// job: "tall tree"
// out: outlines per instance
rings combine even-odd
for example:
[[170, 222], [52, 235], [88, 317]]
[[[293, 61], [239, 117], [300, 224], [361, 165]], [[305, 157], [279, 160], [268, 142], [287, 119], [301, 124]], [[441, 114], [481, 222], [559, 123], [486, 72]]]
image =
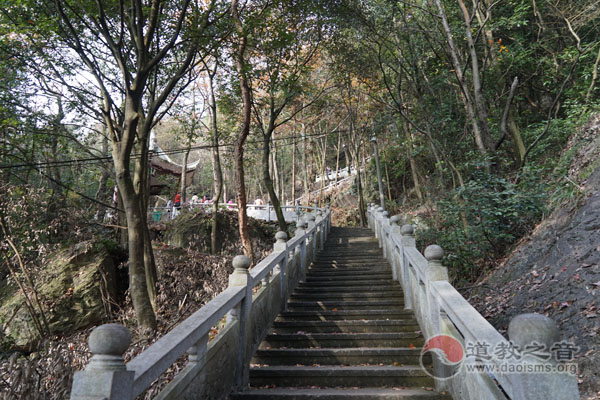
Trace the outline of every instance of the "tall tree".
[[231, 15], [234, 27], [237, 34], [234, 55], [241, 93], [243, 107], [242, 116], [242, 125], [237, 137], [234, 149], [234, 158], [236, 178], [236, 200], [238, 208], [238, 223], [240, 236], [245, 255], [249, 257], [254, 263], [254, 256], [248, 228], [247, 204], [244, 165], [244, 145], [249, 134], [252, 114], [251, 95], [246, 58], [246, 54], [248, 38], [250, 27], [244, 25], [240, 15], [238, 0], [231, 0]]
[[[152, 304], [154, 298], [156, 273], [146, 219], [148, 195], [148, 143], [150, 131], [163, 116], [181, 90], [189, 83], [187, 76], [199, 55], [200, 37], [212, 22], [217, 0], [212, 0], [201, 6], [190, 0], [171, 1], [159, 0], [133, 0], [129, 3], [113, 0], [86, 1], [58, 0], [47, 2], [29, 0], [3, 9], [21, 31], [35, 45], [39, 55], [28, 64], [34, 72], [45, 75], [69, 90], [72, 96], [92, 115], [101, 116], [112, 144], [112, 153], [117, 183], [127, 220], [130, 289], [138, 323], [141, 327], [153, 329], [157, 326]], [[100, 101], [102, 105], [99, 113], [96, 107]], [[64, 57], [67, 48], [71, 56]]]

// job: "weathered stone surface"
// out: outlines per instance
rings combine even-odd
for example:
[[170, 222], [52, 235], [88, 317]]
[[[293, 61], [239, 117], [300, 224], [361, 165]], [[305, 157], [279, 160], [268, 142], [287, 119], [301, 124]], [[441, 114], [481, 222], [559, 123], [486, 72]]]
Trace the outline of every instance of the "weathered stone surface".
[[[104, 299], [115, 298], [117, 294], [116, 269], [113, 257], [105, 245], [85, 242], [57, 252], [49, 264], [35, 280], [40, 299], [44, 305], [51, 332], [58, 333], [79, 329], [99, 322], [107, 316], [107, 310]], [[27, 348], [40, 338], [25, 306], [23, 294], [19, 290], [1, 298], [0, 321], [7, 326], [0, 326], [4, 333], [14, 341], [16, 347]]]
[[[210, 252], [210, 243], [212, 220], [211, 214], [202, 212], [182, 212], [167, 228], [163, 233], [165, 241], [170, 245], [182, 248], [190, 248], [204, 252]], [[236, 214], [232, 211], [223, 211], [218, 214], [218, 223], [217, 240], [220, 254], [237, 254], [239, 251], [239, 234]], [[254, 248], [259, 249], [263, 247], [265, 243], [271, 243], [273, 236], [275, 235], [276, 229], [264, 222], [249, 218], [249, 229]]]

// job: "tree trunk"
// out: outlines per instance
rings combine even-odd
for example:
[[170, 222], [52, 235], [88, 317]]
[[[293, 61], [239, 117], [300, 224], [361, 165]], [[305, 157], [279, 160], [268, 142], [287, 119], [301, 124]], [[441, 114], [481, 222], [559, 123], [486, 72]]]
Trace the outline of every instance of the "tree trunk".
[[191, 149], [191, 140], [188, 140], [186, 150], [183, 155], [183, 158], [181, 174], [181, 184], [180, 188], [181, 198], [181, 203], [182, 205], [186, 202], [187, 198], [186, 194], [187, 188], [187, 167], [189, 156]]
[[140, 327], [156, 329], [156, 321], [151, 301], [148, 293], [144, 261], [144, 247], [143, 220], [145, 217], [140, 208], [140, 200], [135, 191], [129, 167], [129, 160], [123, 159], [119, 143], [115, 143], [113, 147], [113, 156], [115, 163], [117, 182], [123, 203], [127, 220], [128, 251], [129, 255], [129, 286], [138, 324]]
[[421, 185], [417, 169], [418, 168], [413, 156], [412, 155], [414, 149], [413, 144], [414, 139], [410, 131], [410, 129], [405, 121], [403, 125], [406, 138], [407, 142], [407, 149], [406, 153], [408, 158], [412, 176], [413, 182], [418, 199], [421, 204], [424, 202], [424, 197], [421, 189]]
[[[135, 161], [135, 166], [133, 184], [136, 197], [136, 201], [138, 201], [141, 216], [140, 223], [141, 227], [140, 235], [142, 236], [143, 250], [143, 259], [147, 291], [153, 310], [157, 310], [156, 303], [156, 283], [158, 276], [154, 258], [152, 246], [147, 223], [147, 218], [148, 212], [147, 208], [149, 195], [149, 182], [148, 157], [148, 144], [147, 139], [140, 142], [138, 148], [140, 155]], [[141, 138], [148, 137], [148, 135], [137, 135]]]
[[[95, 199], [102, 202], [108, 203], [110, 196], [106, 186], [108, 179], [110, 175], [110, 171], [108, 167], [102, 164], [102, 169], [101, 174], [98, 185], [98, 188], [95, 195]], [[103, 129], [102, 148], [102, 155], [107, 157], [108, 153], [108, 138], [106, 135], [105, 129]], [[102, 222], [106, 211], [106, 206], [98, 205], [97, 213], [99, 221]]]
[[342, 133], [338, 132], [338, 138], [336, 152], [336, 166], [335, 181], [335, 185], [337, 188], [338, 179], [338, 175], [340, 160], [340, 154], [341, 138], [341, 134]]
[[508, 130], [511, 135], [512, 139], [515, 157], [519, 160], [517, 165], [521, 165], [521, 163], [525, 154], [526, 150], [525, 146], [519, 131], [518, 127], [515, 122], [511, 112], [508, 117], [507, 124]]
[[122, 196], [121, 197], [121, 192], [117, 184], [117, 208], [123, 211], [118, 211], [117, 219], [119, 228], [118, 227], [116, 233], [118, 237], [119, 242], [124, 249], [128, 250], [129, 244], [128, 245], [127, 223], [127, 219], [125, 211], [125, 207]]
[[217, 254], [218, 250], [218, 242], [217, 238], [218, 226], [218, 204], [224, 191], [223, 176], [220, 159], [219, 146], [219, 134], [217, 122], [217, 107], [214, 92], [214, 82], [213, 84], [214, 72], [209, 75], [209, 108], [212, 150], [211, 151], [213, 172], [214, 190], [215, 195], [213, 201], [211, 231], [211, 254]]
[[263, 154], [262, 158], [263, 178], [263, 182], [269, 194], [270, 201], [276, 214], [280, 231], [287, 231], [287, 225], [285, 221], [278, 197], [276, 193], [269, 169], [269, 161], [271, 157], [270, 150], [270, 139], [271, 135], [267, 133], [263, 138]]
[[358, 192], [359, 210], [359, 214], [361, 222], [361, 226], [365, 227], [367, 224], [367, 219], [365, 213], [364, 200], [362, 184], [360, 168], [360, 164], [356, 166], [357, 170], [357, 186]]
[[248, 224], [246, 191], [244, 169], [244, 145], [250, 130], [251, 116], [251, 96], [249, 84], [249, 80], [246, 74], [246, 67], [245, 56], [247, 40], [247, 35], [242, 24], [238, 11], [238, 0], [232, 0], [231, 5], [231, 12], [235, 28], [239, 36], [239, 41], [236, 52], [236, 67], [240, 81], [241, 94], [243, 102], [242, 123], [242, 127], [238, 135], [234, 151], [234, 158], [236, 177], [236, 185], [237, 192], [236, 197], [238, 208], [238, 218], [239, 232], [245, 255], [249, 257], [254, 265], [254, 256], [248, 228]]
[[461, 89], [460, 93], [462, 101], [468, 116], [471, 122], [476, 144], [478, 149], [482, 156], [487, 157], [488, 153], [488, 150], [480, 128], [474, 105], [470, 95], [465, 81], [462, 67], [454, 41], [450, 26], [449, 26], [446, 15], [441, 5], [440, 0], [434, 0], [447, 39], [449, 51], [458, 83]]
[[291, 175], [292, 173], [291, 184], [291, 195], [292, 205], [296, 205], [296, 190], [295, 192], [296, 184], [296, 140], [295, 131], [294, 133], [292, 149], [292, 168]]
[[307, 140], [304, 122], [302, 125], [303, 149], [302, 158], [304, 173], [303, 172], [304, 184], [304, 191], [303, 196], [307, 196], [305, 202], [310, 203], [310, 199], [309, 168], [307, 158]]
[[470, 55], [472, 72], [473, 88], [473, 92], [479, 125], [483, 142], [488, 152], [494, 152], [494, 142], [489, 131], [487, 106], [484, 100], [479, 63], [474, 41], [472, 35], [472, 31], [469, 13], [463, 1], [462, 0], [458, 0], [459, 5], [463, 13], [465, 24], [465, 32]]

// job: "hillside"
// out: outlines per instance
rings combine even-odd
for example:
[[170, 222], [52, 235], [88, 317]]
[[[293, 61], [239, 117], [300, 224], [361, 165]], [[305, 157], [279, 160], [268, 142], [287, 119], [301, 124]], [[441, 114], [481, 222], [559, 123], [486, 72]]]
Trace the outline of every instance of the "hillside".
[[518, 314], [529, 312], [542, 313], [554, 319], [558, 324], [564, 339], [572, 341], [580, 348], [577, 356], [580, 372], [580, 390], [584, 399], [600, 398], [600, 322], [598, 297], [600, 293], [600, 169], [598, 165], [600, 158], [600, 116], [596, 116], [571, 139], [570, 146], [574, 153], [566, 181], [578, 186], [576, 200], [564, 204], [536, 227], [532, 234], [522, 240], [501, 265], [479, 282], [480, 287], [469, 299], [491, 323], [502, 332], [506, 332], [509, 321]]

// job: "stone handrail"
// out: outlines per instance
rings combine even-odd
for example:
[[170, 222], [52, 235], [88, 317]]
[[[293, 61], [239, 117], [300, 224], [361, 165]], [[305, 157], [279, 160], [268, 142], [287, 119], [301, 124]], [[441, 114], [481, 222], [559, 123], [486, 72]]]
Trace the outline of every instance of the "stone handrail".
[[[505, 339], [449, 282], [447, 269], [442, 264], [443, 250], [437, 245], [427, 246], [424, 256], [416, 249], [413, 226], [409, 225], [398, 226], [399, 216], [388, 217], [388, 213], [372, 203], [368, 208], [368, 226], [374, 231], [385, 256], [392, 265], [393, 279], [399, 281], [403, 289], [405, 309], [413, 310], [427, 342], [441, 335], [449, 335], [461, 344], [463, 351], [462, 366], [453, 372], [441, 358], [434, 357], [433, 373], [438, 391], [448, 391], [455, 399], [490, 399], [547, 400], [551, 399], [572, 400], [579, 399], [576, 376], [571, 365], [560, 364], [550, 358], [549, 349], [558, 342], [558, 329], [554, 320], [538, 314], [522, 314], [512, 319], [508, 330], [510, 341]], [[482, 349], [512, 349], [517, 351], [517, 356], [509, 358], [496, 356], [492, 353], [483, 354]], [[549, 358], [543, 360], [518, 350], [531, 348], [528, 346], [543, 346], [541, 352]], [[470, 354], [463, 349], [480, 349]]]
[[[246, 206], [248, 215], [253, 218], [268, 221], [276, 221], [276, 214], [273, 206], [269, 204], [261, 205], [249, 204]], [[281, 206], [286, 222], [294, 222], [300, 220], [303, 214], [309, 212], [314, 211], [316, 207], [308, 206], [303, 206], [299, 205], [287, 205]], [[149, 221], [156, 217], [156, 222], [172, 219], [177, 213], [172, 211], [174, 207], [169, 208], [165, 206], [161, 207], [151, 207], [148, 211], [148, 217]], [[213, 203], [186, 203], [180, 207], [187, 210], [200, 209], [212, 209]], [[219, 203], [217, 207], [224, 209], [237, 210], [237, 203]]]
[[[130, 345], [131, 335], [126, 328], [117, 324], [105, 324], [93, 330], [89, 338], [89, 347], [93, 355], [85, 369], [75, 373], [71, 394], [71, 400], [105, 399], [110, 400], [132, 400], [142, 393], [183, 355], [188, 354], [188, 363], [154, 399], [212, 398], [219, 399], [227, 397], [231, 390], [247, 386], [250, 359], [278, 314], [285, 309], [287, 299], [298, 281], [303, 277], [307, 268], [318, 250], [322, 248], [331, 226], [331, 210], [317, 208], [315, 212], [306, 214], [304, 219], [298, 222], [294, 237], [288, 241], [286, 232], [277, 232], [273, 252], [249, 270], [250, 260], [247, 256], [238, 256], [233, 259], [234, 271], [229, 278], [229, 287], [128, 363], [124, 364], [123, 355]], [[209, 333], [226, 315], [228, 320], [219, 333], [209, 343]]]

